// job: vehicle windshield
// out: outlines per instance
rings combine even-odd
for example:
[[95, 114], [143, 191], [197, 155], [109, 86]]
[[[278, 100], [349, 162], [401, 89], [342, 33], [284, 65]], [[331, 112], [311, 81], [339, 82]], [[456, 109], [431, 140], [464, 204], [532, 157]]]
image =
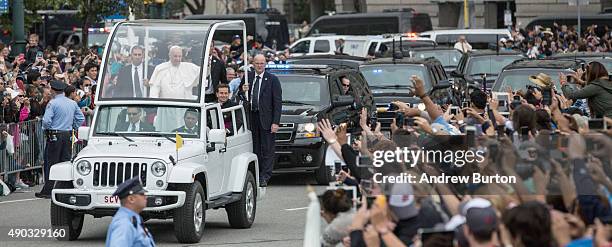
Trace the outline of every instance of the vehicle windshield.
[[550, 76], [556, 86], [557, 90], [560, 90], [559, 76], [557, 75], [561, 72], [568, 73], [564, 70], [559, 70], [532, 68], [534, 69], [507, 70], [503, 72], [498, 78], [495, 83], [492, 90], [497, 92], [501, 91], [505, 91], [508, 86], [512, 88], [513, 91], [524, 90], [528, 84], [530, 85], [537, 86], [529, 80], [529, 76], [536, 75], [540, 73], [544, 73]]
[[360, 67], [360, 70], [367, 81], [371, 89], [413, 87], [413, 83], [409, 80], [411, 75], [415, 75], [423, 79], [427, 90], [431, 90], [431, 83], [425, 66], [416, 64], [387, 64], [383, 65], [365, 65]]
[[472, 76], [477, 76], [485, 74], [490, 75], [499, 75], [503, 68], [508, 65], [514, 61], [523, 58], [517, 55], [507, 56], [497, 56], [493, 55], [491, 56], [480, 56], [469, 59], [467, 70], [467, 75]]
[[287, 105], [296, 104], [305, 104], [318, 106], [329, 105], [330, 103], [329, 89], [325, 79], [321, 77], [306, 76], [288, 75], [278, 75], [281, 84], [283, 100]]
[[101, 92], [99, 100], [127, 100], [137, 98], [141, 100], [192, 101], [198, 101], [201, 90], [201, 80], [203, 57], [207, 35], [209, 25], [197, 23], [122, 23], [116, 27], [107, 50], [104, 70], [99, 78], [98, 88]]
[[174, 136], [177, 132], [184, 137], [196, 138], [200, 136], [200, 112], [198, 108], [180, 107], [150, 106], [100, 106], [94, 130], [94, 135], [103, 136], [103, 135], [112, 136]]
[[412, 57], [423, 59], [429, 57], [434, 57], [440, 61], [444, 67], [456, 67], [458, 64], [463, 54], [458, 50], [426, 50], [424, 51], [413, 51]]
[[88, 47], [95, 46], [93, 45], [100, 46], [104, 46], [106, 43], [109, 33], [89, 33], [88, 38]]

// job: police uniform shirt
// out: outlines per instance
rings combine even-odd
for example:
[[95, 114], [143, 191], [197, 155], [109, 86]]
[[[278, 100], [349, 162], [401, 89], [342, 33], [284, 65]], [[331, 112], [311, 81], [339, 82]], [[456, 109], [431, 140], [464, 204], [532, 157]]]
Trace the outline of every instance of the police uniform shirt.
[[64, 96], [63, 93], [55, 96], [47, 105], [43, 118], [42, 125], [45, 130], [49, 130], [70, 131], [77, 128], [82, 125], [85, 119], [83, 114], [78, 106], [76, 102]]
[[116, 214], [113, 216], [112, 221], [109, 227], [105, 242], [107, 247], [124, 246], [128, 247], [155, 246], [152, 236], [146, 227], [145, 227], [139, 214], [125, 207], [120, 207]]

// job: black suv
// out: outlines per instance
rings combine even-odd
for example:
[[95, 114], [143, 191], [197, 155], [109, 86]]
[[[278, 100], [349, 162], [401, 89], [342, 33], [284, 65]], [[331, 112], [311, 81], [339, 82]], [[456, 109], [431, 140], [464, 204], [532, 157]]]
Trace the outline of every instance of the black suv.
[[481, 50], [476, 51], [472, 51], [464, 54], [458, 64], [457, 69], [451, 72], [450, 75], [455, 78], [455, 82], [461, 90], [465, 91], [470, 87], [482, 88], [483, 76], [485, 76], [487, 89], [490, 89], [497, 77], [504, 67], [517, 60], [524, 58], [522, 54], [516, 51], [509, 51]]
[[[268, 65], [267, 70], [277, 76], [280, 80], [283, 93], [283, 105], [280, 128], [276, 135], [276, 160], [274, 168], [275, 172], [308, 171], [315, 171], [317, 183], [326, 184], [335, 179], [329, 166], [325, 166], [325, 160], [327, 145], [316, 129], [316, 123], [320, 120], [326, 118], [331, 120], [334, 125], [349, 121], [349, 131], [355, 134], [360, 132], [358, 121], [361, 107], [373, 109], [373, 99], [365, 79], [358, 70], [341, 68], [325, 65], [288, 65]], [[344, 96], [341, 80], [344, 76], [350, 80], [350, 91]]]
[[584, 60], [587, 64], [594, 61], [599, 62], [604, 65], [609, 74], [610, 78], [612, 78], [612, 52], [577, 52], [573, 53], [561, 53], [555, 54], [548, 59], [576, 60]]
[[420, 48], [410, 51], [410, 57], [423, 59], [429, 57], [434, 57], [439, 60], [442, 64], [446, 72], [449, 73], [456, 69], [461, 59], [463, 54], [458, 50], [451, 47], [438, 47], [440, 46], [432, 48]]
[[413, 95], [411, 91], [413, 87], [410, 77], [416, 75], [424, 80], [426, 89], [431, 92], [430, 94], [435, 101], [441, 102], [449, 94], [444, 90], [436, 90], [446, 88], [450, 89], [451, 84], [445, 71], [440, 61], [432, 57], [421, 59], [409, 58], [396, 54], [395, 57], [375, 59], [371, 61], [364, 63], [360, 66], [360, 70], [367, 81], [370, 88], [376, 104], [378, 121], [381, 122], [382, 130], [389, 130], [394, 115], [386, 111], [390, 103], [397, 100], [408, 103], [413, 107], [418, 107], [424, 110], [424, 106], [419, 98]]
[[529, 76], [544, 73], [551, 77], [552, 80], [559, 91], [561, 88], [558, 74], [561, 72], [567, 74], [577, 70], [584, 61], [582, 60], [553, 60], [549, 59], [543, 60], [536, 60], [524, 59], [516, 61], [505, 67], [495, 82], [492, 88], [492, 91], [497, 92], [505, 92], [506, 87], [510, 87], [514, 91], [525, 89], [528, 84], [531, 84], [529, 80]]

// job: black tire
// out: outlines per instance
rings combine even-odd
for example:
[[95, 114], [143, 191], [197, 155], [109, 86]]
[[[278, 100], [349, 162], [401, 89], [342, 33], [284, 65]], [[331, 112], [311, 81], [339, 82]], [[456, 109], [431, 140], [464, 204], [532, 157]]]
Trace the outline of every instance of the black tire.
[[[58, 231], [58, 235], [64, 231], [66, 232], [61, 236], [56, 237], [57, 240], [64, 241], [72, 241], [78, 239], [82, 230], [83, 226], [84, 218], [84, 214], [76, 212], [73, 210], [56, 205], [52, 201], [50, 207], [50, 212], [51, 224], [53, 229]], [[73, 188], [71, 182], [64, 182], [62, 181], [55, 184], [54, 188]]]
[[242, 229], [251, 227], [254, 221], [256, 212], [257, 198], [257, 186], [253, 175], [249, 170], [246, 175], [245, 183], [242, 191], [240, 200], [229, 204], [225, 206], [226, 211], [228, 216], [228, 220], [232, 228]]
[[[186, 192], [185, 204], [180, 208], [175, 209], [173, 219], [175, 235], [177, 239], [180, 243], [198, 243], [202, 237], [205, 223], [205, 210], [206, 210], [204, 189], [198, 180], [191, 184], [181, 184], [177, 185], [177, 190], [184, 191]], [[196, 227], [197, 224], [195, 214], [201, 214], [201, 222], [198, 223], [199, 227]], [[197, 212], [195, 208], [198, 203], [200, 212]]]

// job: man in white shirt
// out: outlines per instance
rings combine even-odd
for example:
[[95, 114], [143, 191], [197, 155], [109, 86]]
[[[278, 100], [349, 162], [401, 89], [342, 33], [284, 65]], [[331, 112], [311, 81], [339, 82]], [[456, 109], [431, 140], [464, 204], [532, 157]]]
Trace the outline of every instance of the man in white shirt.
[[463, 35], [461, 35], [456, 43], [455, 42], [454, 48], [462, 52], [462, 53], [466, 53], [472, 50], [472, 46], [468, 43], [465, 36]]

